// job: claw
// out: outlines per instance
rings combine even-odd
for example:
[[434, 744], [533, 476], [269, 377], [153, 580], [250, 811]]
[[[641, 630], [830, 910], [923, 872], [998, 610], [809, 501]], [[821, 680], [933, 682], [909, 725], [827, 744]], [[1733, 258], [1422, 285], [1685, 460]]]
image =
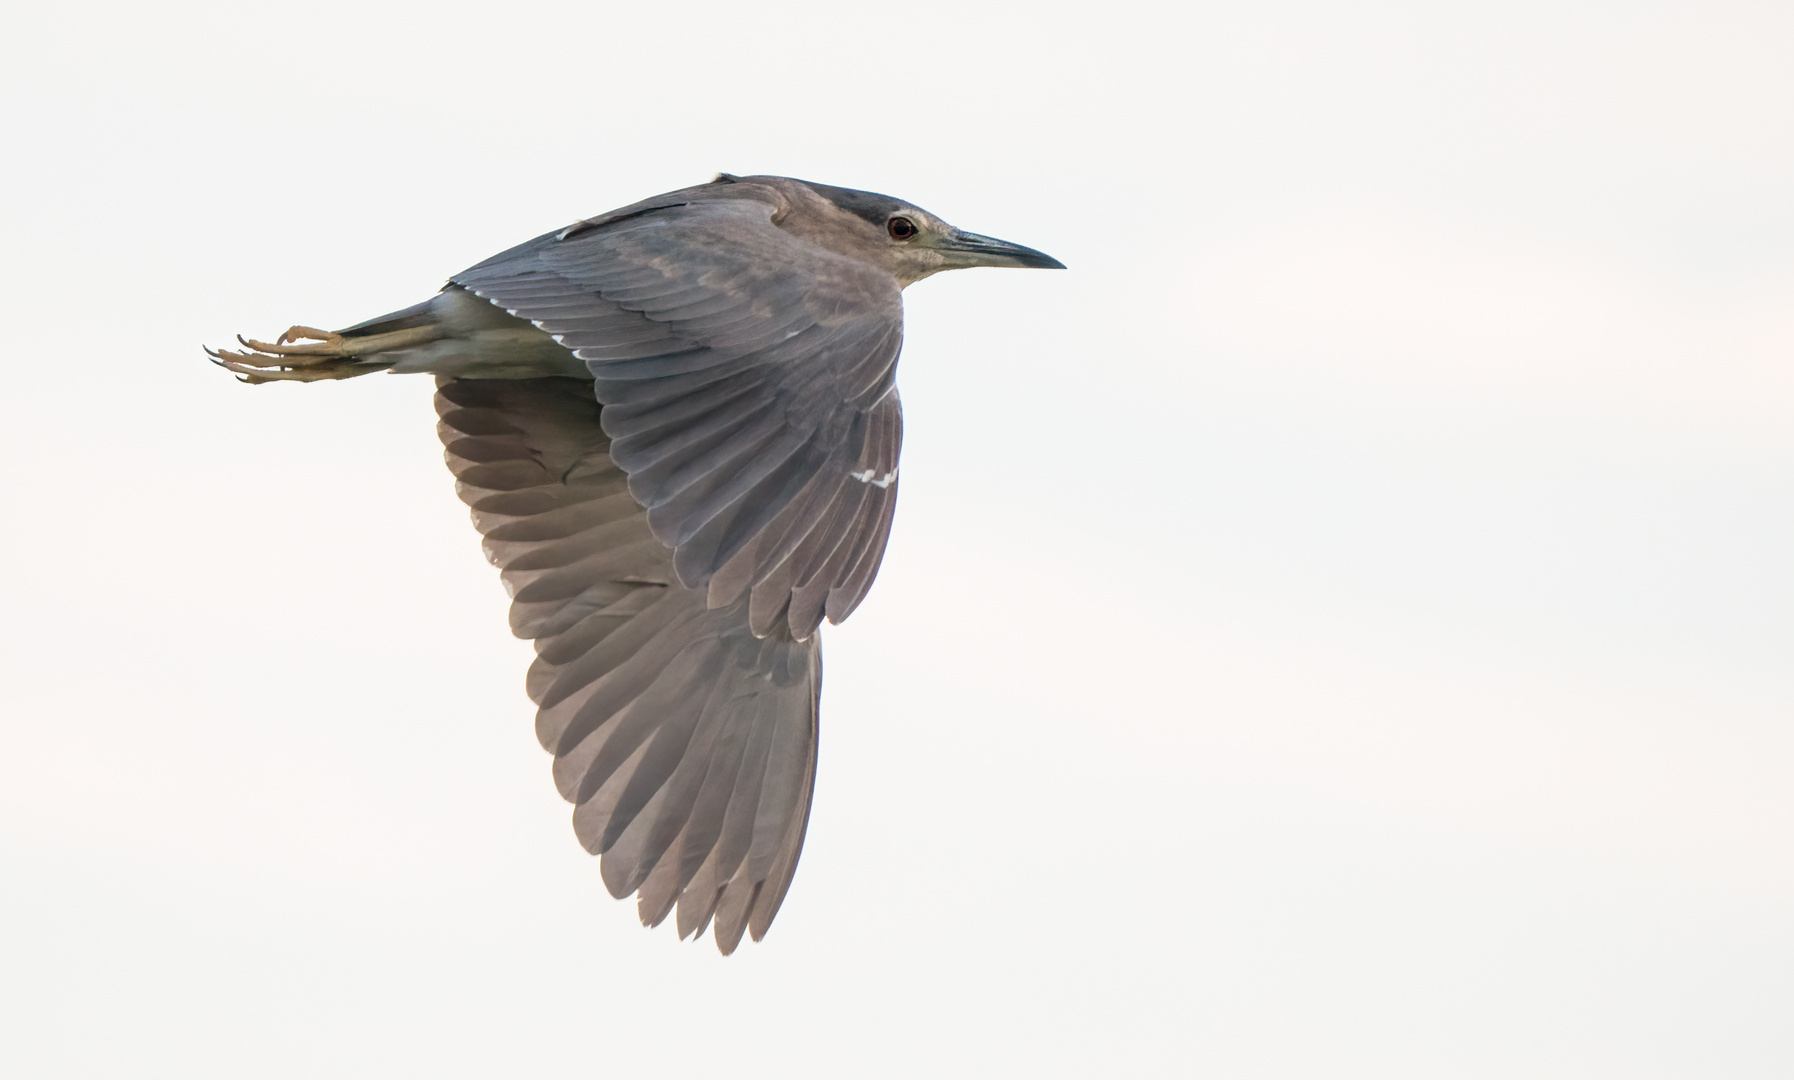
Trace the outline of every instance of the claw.
[[433, 325], [411, 327], [383, 333], [357, 335], [353, 344], [341, 333], [295, 324], [271, 342], [236, 336], [244, 351], [205, 349], [212, 361], [247, 382], [294, 381], [305, 382], [349, 378], [390, 368], [395, 358], [381, 355], [435, 340], [443, 335], [441, 329]]
[[[307, 382], [348, 378], [378, 370], [386, 365], [370, 365], [349, 353], [343, 335], [304, 326], [294, 326], [282, 334], [274, 344], [240, 336], [236, 338], [246, 351], [204, 349], [212, 362], [237, 376], [241, 382], [256, 384], [277, 381]], [[312, 343], [296, 345], [289, 343], [304, 339]]]

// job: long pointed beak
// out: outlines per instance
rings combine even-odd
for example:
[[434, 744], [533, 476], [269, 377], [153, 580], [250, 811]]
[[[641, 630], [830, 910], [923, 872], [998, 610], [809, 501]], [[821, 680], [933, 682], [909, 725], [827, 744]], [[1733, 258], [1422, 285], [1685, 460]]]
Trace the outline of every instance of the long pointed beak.
[[1057, 260], [1035, 249], [962, 230], [954, 230], [950, 235], [931, 246], [944, 255], [949, 268], [966, 268], [979, 266], [1060, 269], [1066, 268]]

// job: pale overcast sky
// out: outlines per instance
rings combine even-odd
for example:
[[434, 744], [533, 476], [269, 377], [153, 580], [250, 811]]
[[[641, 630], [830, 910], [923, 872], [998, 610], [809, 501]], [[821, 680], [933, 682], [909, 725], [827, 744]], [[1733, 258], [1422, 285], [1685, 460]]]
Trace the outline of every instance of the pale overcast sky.
[[[1784, 4], [712, 4], [41, 4], [10, 15], [0, 50], [8, 384], [0, 403], [7, 522], [0, 548], [0, 1072], [33, 1077], [515, 1076], [1449, 1078], [1785, 1078], [1794, 1072], [1794, 9]], [[200, 344], [352, 322], [425, 299], [450, 274], [534, 234], [722, 171], [779, 173], [899, 195], [967, 228], [1042, 248], [1070, 265], [1062, 274], [979, 271], [933, 278], [907, 293], [904, 494], [880, 583], [850, 623], [830, 630], [819, 784], [803, 863], [773, 932], [729, 958], [638, 925], [577, 845], [535, 738], [503, 595], [440, 460], [426, 378], [246, 388], [205, 363]]]

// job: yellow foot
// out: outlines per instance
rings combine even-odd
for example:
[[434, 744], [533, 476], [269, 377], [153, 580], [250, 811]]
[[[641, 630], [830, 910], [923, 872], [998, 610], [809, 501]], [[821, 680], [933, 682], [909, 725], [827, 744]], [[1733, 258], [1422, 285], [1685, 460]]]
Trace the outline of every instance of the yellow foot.
[[340, 334], [304, 326], [292, 326], [273, 343], [237, 337], [245, 351], [205, 349], [215, 363], [236, 375], [244, 382], [253, 384], [274, 381], [317, 381], [350, 378], [385, 367], [363, 363], [349, 352], [347, 342]]
[[[332, 359], [342, 358], [348, 355], [345, 339], [339, 333], [320, 330], [306, 326], [294, 325], [287, 330], [272, 344], [238, 336], [239, 343], [259, 353], [283, 357], [301, 357], [316, 356]], [[290, 344], [299, 341], [311, 342], [307, 344]]]

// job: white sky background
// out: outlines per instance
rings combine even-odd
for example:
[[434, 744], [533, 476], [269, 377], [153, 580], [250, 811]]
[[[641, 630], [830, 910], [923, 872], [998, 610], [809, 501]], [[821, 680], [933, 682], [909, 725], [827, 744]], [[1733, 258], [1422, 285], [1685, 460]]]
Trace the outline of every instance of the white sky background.
[[[1783, 4], [1255, 4], [1242, 13], [1166, 6], [433, 4], [39, 6], [10, 15], [0, 54], [6, 360], [0, 650], [0, 1069], [17, 1076], [621, 1076], [1786, 1077], [1794, 1067], [1794, 14]], [[903, 506], [878, 588], [829, 644], [821, 773], [804, 863], [772, 934], [729, 959], [638, 926], [574, 841], [521, 689], [529, 649], [506, 634], [503, 595], [440, 463], [426, 378], [244, 388], [204, 363], [199, 344], [351, 322], [424, 299], [448, 274], [532, 235], [719, 171], [776, 172], [901, 195], [964, 227], [1043, 248], [1070, 271], [948, 274], [909, 292]]]

